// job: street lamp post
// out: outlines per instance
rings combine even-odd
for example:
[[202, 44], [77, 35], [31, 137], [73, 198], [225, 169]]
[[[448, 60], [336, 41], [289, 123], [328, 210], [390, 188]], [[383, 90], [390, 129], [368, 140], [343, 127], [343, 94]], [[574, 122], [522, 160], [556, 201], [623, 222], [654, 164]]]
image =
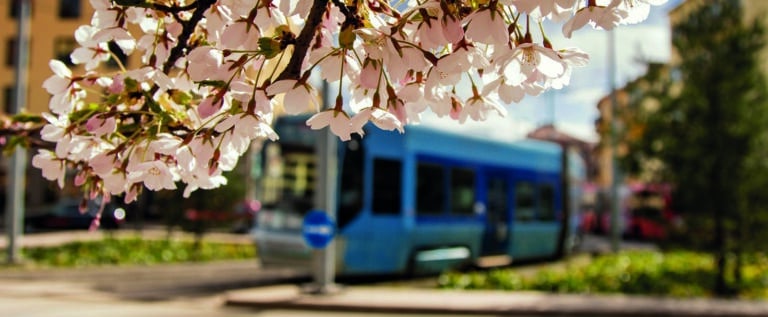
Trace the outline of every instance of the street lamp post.
[[[5, 223], [7, 238], [7, 262], [12, 265], [21, 261], [18, 241], [22, 235], [24, 207], [25, 176], [27, 156], [26, 150], [18, 145], [11, 159], [9, 168], [7, 189], [6, 193], [7, 197], [5, 209], [6, 216]], [[26, 104], [28, 77], [28, 62], [30, 5], [29, 0], [18, 0], [18, 6], [17, 17], [18, 25], [17, 46], [15, 52], [16, 61], [14, 100], [14, 113], [20, 113]]]
[[620, 177], [619, 172], [617, 154], [619, 139], [618, 132], [617, 107], [617, 94], [615, 85], [616, 61], [615, 30], [607, 31], [608, 41], [608, 76], [610, 92], [610, 113], [611, 111], [610, 132], [611, 160], [611, 188], [610, 192], [611, 204], [610, 229], [611, 243], [611, 248], [613, 252], [618, 252], [620, 248], [621, 231], [620, 228], [620, 200], [619, 181]]

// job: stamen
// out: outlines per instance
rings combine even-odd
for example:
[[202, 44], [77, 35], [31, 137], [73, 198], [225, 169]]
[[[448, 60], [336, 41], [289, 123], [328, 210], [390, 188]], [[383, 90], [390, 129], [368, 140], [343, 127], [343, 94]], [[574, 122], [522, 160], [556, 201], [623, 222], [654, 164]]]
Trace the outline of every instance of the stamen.
[[162, 174], [159, 168], [155, 167], [153, 167], [148, 170], [148, 173], [153, 176], [160, 176]]
[[533, 47], [522, 48], [522, 63], [526, 65], [536, 65], [537, 63], [537, 57], [535, 53], [535, 51]]

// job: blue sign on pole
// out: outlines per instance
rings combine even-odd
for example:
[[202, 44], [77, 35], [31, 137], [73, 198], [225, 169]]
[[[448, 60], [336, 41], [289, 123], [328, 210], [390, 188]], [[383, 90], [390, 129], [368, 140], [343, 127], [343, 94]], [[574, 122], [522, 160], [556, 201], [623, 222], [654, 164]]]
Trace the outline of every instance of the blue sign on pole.
[[318, 210], [312, 210], [304, 217], [302, 230], [304, 239], [311, 248], [318, 249], [325, 248], [333, 238], [336, 230], [334, 222], [325, 212]]

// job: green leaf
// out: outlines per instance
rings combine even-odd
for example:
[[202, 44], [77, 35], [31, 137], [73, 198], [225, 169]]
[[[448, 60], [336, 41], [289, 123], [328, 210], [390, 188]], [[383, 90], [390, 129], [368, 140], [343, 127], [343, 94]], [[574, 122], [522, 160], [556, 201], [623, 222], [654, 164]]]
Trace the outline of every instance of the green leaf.
[[28, 143], [28, 137], [24, 136], [16, 135], [9, 135], [6, 144], [4, 145], [3, 152], [6, 155], [11, 155], [17, 147], [22, 147], [27, 148], [29, 144]]
[[266, 57], [264, 58], [270, 59], [276, 56], [282, 52], [280, 46], [280, 42], [272, 38], [268, 37], [263, 37], [258, 40], [260, 53]]
[[137, 91], [139, 87], [139, 82], [129, 77], [126, 77], [124, 80], [125, 87], [126, 91], [130, 92]]
[[345, 28], [340, 32], [339, 37], [339, 41], [340, 47], [348, 49], [352, 49], [357, 36], [354, 32], [354, 27], [350, 26]]
[[219, 80], [204, 80], [197, 83], [201, 86], [206, 86], [218, 88], [224, 88], [228, 85], [227, 84], [225, 81]]
[[192, 97], [191, 95], [185, 92], [178, 90], [171, 90], [170, 93], [170, 97], [176, 104], [183, 105], [188, 105], [191, 103]]
[[23, 123], [42, 123], [46, 121], [40, 116], [41, 115], [35, 114], [25, 113], [21, 113], [13, 116], [12, 119], [13, 121]]

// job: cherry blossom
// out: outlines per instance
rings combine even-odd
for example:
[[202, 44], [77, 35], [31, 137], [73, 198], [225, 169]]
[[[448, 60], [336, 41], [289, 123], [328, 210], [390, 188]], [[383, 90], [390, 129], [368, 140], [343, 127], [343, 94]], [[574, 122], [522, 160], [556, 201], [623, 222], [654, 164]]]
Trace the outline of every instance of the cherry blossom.
[[378, 107], [368, 107], [358, 112], [351, 120], [351, 130], [361, 135], [364, 134], [362, 129], [365, 123], [369, 121], [382, 130], [389, 130], [387, 131], [397, 130], [402, 133], [404, 132], [401, 121], [394, 115]]
[[308, 83], [295, 80], [283, 80], [274, 83], [268, 87], [265, 92], [269, 95], [283, 95], [283, 104], [285, 112], [289, 114], [296, 114], [308, 111], [316, 110], [319, 106], [319, 95], [315, 88], [308, 84]]
[[[651, 6], [660, 5], [666, 0], [591, 0], [405, 1], [394, 7], [383, 1], [335, 1], [313, 0], [271, 1], [221, 0], [170, 1], [127, 1], [89, 0], [94, 12], [89, 25], [80, 26], [73, 34], [79, 45], [70, 56], [76, 67], [74, 72], [58, 60], [48, 63], [53, 74], [42, 85], [51, 96], [48, 113], [40, 115], [39, 138], [52, 147], [36, 152], [32, 165], [43, 170], [43, 176], [63, 186], [70, 171], [88, 199], [122, 194], [126, 202], [134, 201], [143, 191], [183, 188], [185, 197], [199, 189], [212, 189], [227, 183], [222, 173], [233, 169], [241, 156], [255, 143], [280, 139], [271, 125], [277, 116], [311, 113], [306, 125], [315, 130], [328, 128], [344, 142], [370, 128], [407, 132], [409, 124], [420, 122], [422, 113], [431, 112], [445, 120], [482, 121], [493, 115], [506, 115], [508, 106], [551, 89], [561, 89], [571, 82], [571, 74], [590, 60], [587, 54], [577, 48], [560, 49], [537, 24], [547, 22], [562, 23], [561, 32], [567, 37], [587, 25], [605, 30], [646, 20]], [[100, 66], [112, 57], [108, 43], [115, 43], [125, 55], [140, 54], [140, 62], [109, 70]], [[338, 89], [322, 100], [337, 100], [333, 105], [322, 105], [318, 89], [321, 80], [334, 83]]]
[[72, 73], [66, 65], [60, 61], [56, 60], [50, 60], [49, 65], [54, 74], [44, 81], [43, 86], [52, 96], [49, 105], [50, 110], [55, 114], [62, 115], [72, 111], [75, 102], [83, 98], [85, 94], [81, 89], [79, 84], [74, 79]]
[[53, 180], [57, 181], [58, 185], [63, 188], [65, 180], [66, 172], [64, 161], [60, 159], [58, 159], [52, 151], [40, 149], [37, 155], [33, 156], [32, 163], [33, 166], [40, 169], [44, 178], [53, 181]]
[[466, 19], [467, 30], [465, 34], [466, 38], [477, 42], [489, 44], [504, 45], [509, 42], [509, 35], [502, 13], [494, 8], [483, 8], [469, 15]]
[[611, 30], [628, 17], [628, 12], [615, 5], [611, 6], [605, 6], [589, 5], [586, 7], [578, 10], [574, 16], [563, 25], [563, 34], [568, 38], [572, 37], [572, 32], [581, 28], [587, 24], [591, 25], [597, 29]]
[[133, 166], [129, 167], [128, 171], [127, 180], [133, 183], [142, 182], [149, 190], [171, 189], [175, 189], [174, 177], [166, 163], [156, 160], [151, 161], [140, 163]]
[[329, 129], [343, 141], [347, 141], [351, 140], [351, 134], [358, 131], [357, 130], [353, 131], [351, 121], [347, 114], [342, 111], [333, 109], [322, 111], [317, 113], [307, 120], [307, 123], [312, 129], [317, 130], [327, 127], [331, 127]]

